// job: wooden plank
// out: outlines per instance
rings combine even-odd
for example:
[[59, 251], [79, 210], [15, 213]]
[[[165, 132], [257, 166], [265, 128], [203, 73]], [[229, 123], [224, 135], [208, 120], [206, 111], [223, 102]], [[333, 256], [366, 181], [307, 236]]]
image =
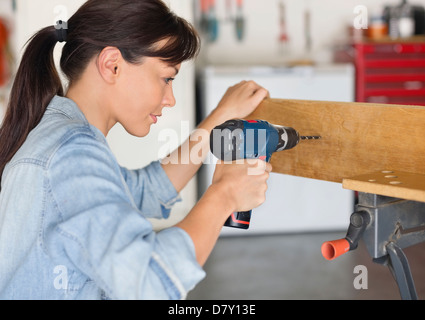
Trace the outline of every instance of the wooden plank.
[[425, 107], [361, 103], [314, 101], [301, 100], [267, 99], [246, 119], [262, 119], [275, 124], [293, 127], [302, 135], [321, 135], [323, 139], [315, 141], [301, 141], [298, 146], [292, 149], [273, 154], [271, 161], [274, 172], [341, 183], [343, 179], [375, 171], [389, 170], [425, 174]]
[[383, 170], [374, 172], [346, 179], [343, 179], [343, 187], [347, 189], [381, 195], [416, 201], [425, 202], [425, 175], [416, 173], [411, 173], [399, 171], [387, 170]]

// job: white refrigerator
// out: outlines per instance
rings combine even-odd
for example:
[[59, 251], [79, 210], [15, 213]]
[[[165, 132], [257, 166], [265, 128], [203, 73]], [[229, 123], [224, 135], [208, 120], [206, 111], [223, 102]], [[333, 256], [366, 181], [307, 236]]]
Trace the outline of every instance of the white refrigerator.
[[[341, 184], [280, 174], [272, 173], [269, 179], [266, 200], [260, 207], [253, 209], [250, 226], [248, 230], [225, 227], [222, 231], [222, 235], [242, 235], [275, 233], [310, 232], [340, 230], [345, 230], [349, 223], [349, 217], [354, 207], [354, 192], [343, 189]], [[269, 90], [271, 98], [332, 101], [353, 101], [354, 95], [354, 71], [351, 65], [329, 65], [325, 66], [314, 66], [285, 68], [263, 67], [207, 67], [201, 73], [199, 79], [199, 87], [201, 102], [200, 116], [204, 117], [213, 110], [228, 87], [242, 80], [253, 80]], [[199, 174], [199, 191], [201, 196], [211, 182], [215, 166], [214, 156], [210, 153]]]

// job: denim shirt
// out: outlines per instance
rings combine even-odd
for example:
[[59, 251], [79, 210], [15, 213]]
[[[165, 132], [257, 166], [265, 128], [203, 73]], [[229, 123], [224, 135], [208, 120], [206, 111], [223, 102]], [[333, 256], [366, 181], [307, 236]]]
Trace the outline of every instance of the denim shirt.
[[167, 218], [173, 205], [180, 197], [157, 161], [140, 170], [128, 170], [119, 166], [102, 133], [88, 122], [75, 103], [71, 99], [55, 96], [49, 105], [39, 125], [31, 132], [23, 145], [7, 165], [2, 176], [0, 198], [0, 299], [184, 299], [187, 293], [206, 275], [196, 260], [193, 242], [187, 233], [178, 227], [172, 227], [155, 233], [147, 218]]

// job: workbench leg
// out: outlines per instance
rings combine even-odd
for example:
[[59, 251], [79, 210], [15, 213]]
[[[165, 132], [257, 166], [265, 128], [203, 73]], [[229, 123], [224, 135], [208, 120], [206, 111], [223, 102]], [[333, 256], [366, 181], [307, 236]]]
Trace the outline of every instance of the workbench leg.
[[398, 285], [401, 297], [404, 300], [416, 300], [418, 299], [413, 279], [408, 262], [407, 258], [402, 250], [394, 243], [390, 242], [386, 247], [387, 251], [389, 255], [389, 261], [388, 266], [394, 277]]

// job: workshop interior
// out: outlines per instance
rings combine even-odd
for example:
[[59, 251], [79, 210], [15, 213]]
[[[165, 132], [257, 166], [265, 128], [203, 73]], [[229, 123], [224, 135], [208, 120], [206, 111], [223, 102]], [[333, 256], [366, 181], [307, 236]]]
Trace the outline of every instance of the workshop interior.
[[[253, 80], [268, 90], [272, 99], [276, 99], [277, 108], [286, 101], [308, 101], [312, 107], [326, 104], [352, 106], [399, 105], [420, 112], [425, 109], [425, 0], [377, 0], [361, 2], [356, 0], [163, 0], [178, 14], [194, 24], [202, 39], [202, 48], [196, 60], [184, 63], [173, 86], [177, 102], [144, 139], [132, 137], [118, 124], [110, 131], [107, 139], [120, 164], [129, 168], [139, 168], [167, 155], [176, 144], [184, 141], [200, 121], [216, 107], [227, 88], [243, 80]], [[265, 203], [251, 211], [236, 213], [229, 218], [213, 251], [205, 266], [206, 277], [188, 296], [188, 300], [243, 299], [376, 300], [425, 299], [425, 183], [424, 168], [399, 174], [386, 166], [373, 177], [334, 181], [278, 172], [271, 172]], [[158, 230], [174, 225], [186, 215], [210, 185], [217, 159], [259, 158], [284, 164], [286, 155], [308, 149], [318, 150], [327, 143], [326, 122], [316, 127], [296, 127], [286, 122], [284, 113], [270, 119], [235, 119], [217, 127], [218, 136], [211, 135], [211, 151], [199, 172], [181, 193], [182, 200], [172, 210], [170, 219], [152, 222]], [[59, 20], [66, 21], [85, 0], [0, 0], [0, 122], [4, 114], [15, 71], [27, 40], [38, 30]], [[412, 182], [414, 186], [405, 192], [401, 190], [397, 175]], [[367, 185], [381, 180], [389, 181], [390, 186], [368, 189]], [[349, 112], [341, 112], [340, 122], [348, 121]], [[398, 127], [392, 129], [394, 141], [398, 139]], [[310, 156], [311, 163], [322, 156], [318, 153]], [[247, 143], [249, 134], [256, 138], [252, 144]], [[59, 55], [62, 44], [58, 44], [55, 50]], [[323, 117], [317, 117], [316, 122], [325, 121]], [[421, 132], [413, 129], [411, 135]]]

